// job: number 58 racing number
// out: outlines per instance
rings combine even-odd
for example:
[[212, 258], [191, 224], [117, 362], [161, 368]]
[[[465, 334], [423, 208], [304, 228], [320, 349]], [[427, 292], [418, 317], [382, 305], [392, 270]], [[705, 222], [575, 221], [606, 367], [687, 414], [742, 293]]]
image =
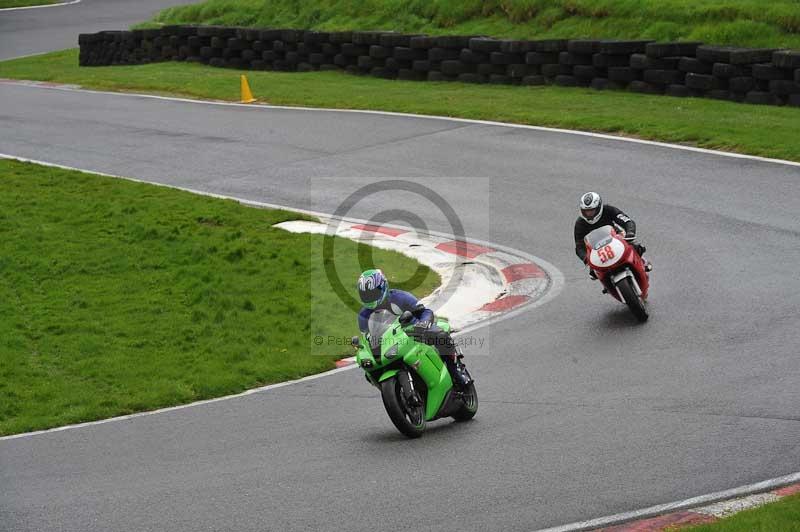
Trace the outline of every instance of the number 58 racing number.
[[606, 263], [607, 262], [615, 257], [614, 252], [611, 246], [608, 245], [598, 251], [598, 255], [602, 263]]

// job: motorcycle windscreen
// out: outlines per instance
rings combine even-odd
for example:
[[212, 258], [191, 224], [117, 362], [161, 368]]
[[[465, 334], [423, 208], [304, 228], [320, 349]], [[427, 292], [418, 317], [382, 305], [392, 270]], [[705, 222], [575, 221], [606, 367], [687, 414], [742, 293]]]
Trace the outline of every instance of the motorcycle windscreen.
[[607, 225], [598, 228], [590, 232], [584, 239], [585, 243], [589, 246], [590, 249], [596, 250], [611, 243], [612, 235], [614, 230], [612, 226]]
[[368, 321], [368, 332], [370, 347], [374, 354], [380, 355], [381, 347], [381, 339], [384, 334], [394, 323], [397, 317], [389, 311], [383, 309], [372, 312]]

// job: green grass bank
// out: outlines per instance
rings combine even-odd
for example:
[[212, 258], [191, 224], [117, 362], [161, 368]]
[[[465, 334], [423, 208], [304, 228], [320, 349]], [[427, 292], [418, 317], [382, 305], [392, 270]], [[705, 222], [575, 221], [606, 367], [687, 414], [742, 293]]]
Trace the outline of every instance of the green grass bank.
[[585, 38], [679, 40], [698, 40], [711, 44], [725, 44], [753, 47], [777, 47], [800, 48], [800, 3], [796, 0], [620, 0], [312, 0], [301, 2], [290, 0], [208, 0], [197, 4], [166, 9], [155, 16], [151, 22], [159, 24], [210, 24], [328, 30], [387, 30], [411, 33], [479, 35], [513, 38]]
[[[158, 186], [0, 159], [0, 398], [0, 436], [159, 408], [239, 392], [251, 387], [296, 378], [333, 368], [336, 359], [353, 354], [349, 345], [315, 345], [314, 335], [346, 337], [357, 332], [356, 315], [339, 301], [326, 281], [319, 259], [323, 236], [291, 233], [271, 227], [281, 221], [306, 218], [293, 212], [249, 208], [233, 201], [220, 200]], [[374, 260], [401, 289], [417, 270], [418, 263], [398, 253], [374, 250]], [[358, 253], [365, 248], [352, 241], [337, 239], [334, 261], [345, 285], [359, 274]], [[414, 291], [420, 296], [438, 286], [439, 276], [422, 266], [422, 285]]]
[[[247, 75], [256, 98], [274, 104], [337, 108], [370, 109], [480, 119], [601, 132], [800, 161], [800, 108], [749, 105], [699, 98], [680, 98], [615, 91], [602, 92], [584, 88], [502, 86], [449, 83], [391, 81], [332, 72], [290, 73], [251, 71]], [[142, 92], [234, 101], [239, 98], [239, 72], [196, 64], [170, 62], [145, 65], [83, 68], [78, 66], [77, 50], [66, 50], [39, 56], [0, 62], [0, 77], [70, 83], [104, 90]]]

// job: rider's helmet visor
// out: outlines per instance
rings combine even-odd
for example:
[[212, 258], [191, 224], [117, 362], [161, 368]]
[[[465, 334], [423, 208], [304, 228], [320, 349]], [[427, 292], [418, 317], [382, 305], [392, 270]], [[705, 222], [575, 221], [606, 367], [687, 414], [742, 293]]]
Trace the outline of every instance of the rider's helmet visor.
[[586, 219], [588, 220], [592, 220], [596, 216], [598, 212], [598, 208], [593, 208], [591, 209], [581, 209], [582, 216]]
[[384, 291], [382, 286], [370, 289], [360, 290], [359, 291], [360, 298], [363, 304], [373, 304], [377, 303], [382, 299]]

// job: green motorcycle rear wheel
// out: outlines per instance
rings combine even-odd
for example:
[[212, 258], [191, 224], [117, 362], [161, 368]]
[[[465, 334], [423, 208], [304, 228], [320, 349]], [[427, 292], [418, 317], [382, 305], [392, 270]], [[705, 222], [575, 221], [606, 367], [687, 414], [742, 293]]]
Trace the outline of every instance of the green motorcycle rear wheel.
[[474, 382], [470, 382], [462, 393], [463, 395], [463, 403], [460, 409], [451, 417], [459, 422], [467, 421], [473, 418], [477, 412], [478, 408], [478, 397]]

